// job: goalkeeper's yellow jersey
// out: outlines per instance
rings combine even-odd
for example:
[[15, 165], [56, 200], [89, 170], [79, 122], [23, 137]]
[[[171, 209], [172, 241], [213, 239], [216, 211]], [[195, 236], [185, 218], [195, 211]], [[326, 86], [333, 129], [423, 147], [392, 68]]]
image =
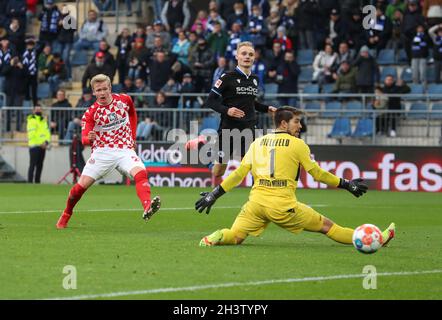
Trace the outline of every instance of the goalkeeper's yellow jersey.
[[224, 180], [221, 185], [226, 192], [230, 190], [242, 181], [250, 170], [254, 179], [254, 183], [250, 193], [249, 200], [266, 207], [279, 208], [283, 211], [295, 207], [297, 199], [295, 193], [300, 172], [301, 166], [315, 178], [335, 187], [339, 184], [339, 178], [321, 169], [315, 161], [310, 158], [310, 149], [304, 141], [285, 132], [275, 132], [256, 139], [250, 146], [239, 167]]

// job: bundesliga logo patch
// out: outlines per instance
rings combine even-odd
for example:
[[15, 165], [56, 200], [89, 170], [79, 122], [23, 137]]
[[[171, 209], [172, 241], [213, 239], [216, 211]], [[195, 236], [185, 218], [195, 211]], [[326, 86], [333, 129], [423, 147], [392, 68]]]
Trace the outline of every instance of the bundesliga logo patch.
[[221, 86], [222, 82], [222, 80], [218, 79], [215, 84], [214, 86], [217, 88], [219, 88]]

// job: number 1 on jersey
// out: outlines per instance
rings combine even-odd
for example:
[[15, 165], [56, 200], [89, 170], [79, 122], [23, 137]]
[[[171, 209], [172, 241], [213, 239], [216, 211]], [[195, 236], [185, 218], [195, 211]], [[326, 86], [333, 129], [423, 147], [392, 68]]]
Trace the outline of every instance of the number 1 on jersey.
[[275, 174], [275, 149], [271, 149], [270, 152], [270, 177], [273, 178], [274, 178]]

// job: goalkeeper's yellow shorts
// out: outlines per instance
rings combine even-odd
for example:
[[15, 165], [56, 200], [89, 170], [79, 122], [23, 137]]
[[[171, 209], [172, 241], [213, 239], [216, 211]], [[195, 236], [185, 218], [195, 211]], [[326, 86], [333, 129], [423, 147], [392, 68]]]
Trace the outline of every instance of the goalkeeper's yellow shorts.
[[282, 213], [279, 209], [264, 207], [254, 202], [249, 201], [244, 204], [239, 214], [235, 220], [231, 228], [237, 237], [244, 239], [249, 235], [258, 236], [263, 232], [271, 221], [280, 227], [285, 229], [295, 234], [299, 233], [304, 230], [311, 231], [317, 231], [321, 230], [324, 221], [324, 217], [312, 208], [302, 203], [297, 202], [296, 207]]

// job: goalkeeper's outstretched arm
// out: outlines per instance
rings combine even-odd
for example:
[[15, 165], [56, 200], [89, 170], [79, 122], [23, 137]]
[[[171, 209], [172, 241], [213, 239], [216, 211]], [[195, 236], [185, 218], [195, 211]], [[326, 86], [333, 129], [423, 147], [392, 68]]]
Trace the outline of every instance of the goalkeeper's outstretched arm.
[[369, 188], [363, 183], [363, 179], [358, 178], [350, 181], [336, 176], [331, 173], [320, 168], [316, 162], [313, 167], [308, 172], [315, 180], [327, 184], [328, 186], [335, 187], [345, 189], [354, 195], [354, 196], [359, 197], [366, 193]]
[[247, 159], [247, 153], [240, 166], [227, 177], [221, 184], [217, 186], [210, 192], [203, 192], [199, 195], [203, 196], [195, 204], [195, 208], [197, 211], [202, 212], [207, 208], [206, 213], [207, 215], [210, 211], [211, 207], [216, 201], [220, 197], [224, 194], [232, 189], [240, 183], [246, 176], [250, 170], [251, 166], [246, 159]]

